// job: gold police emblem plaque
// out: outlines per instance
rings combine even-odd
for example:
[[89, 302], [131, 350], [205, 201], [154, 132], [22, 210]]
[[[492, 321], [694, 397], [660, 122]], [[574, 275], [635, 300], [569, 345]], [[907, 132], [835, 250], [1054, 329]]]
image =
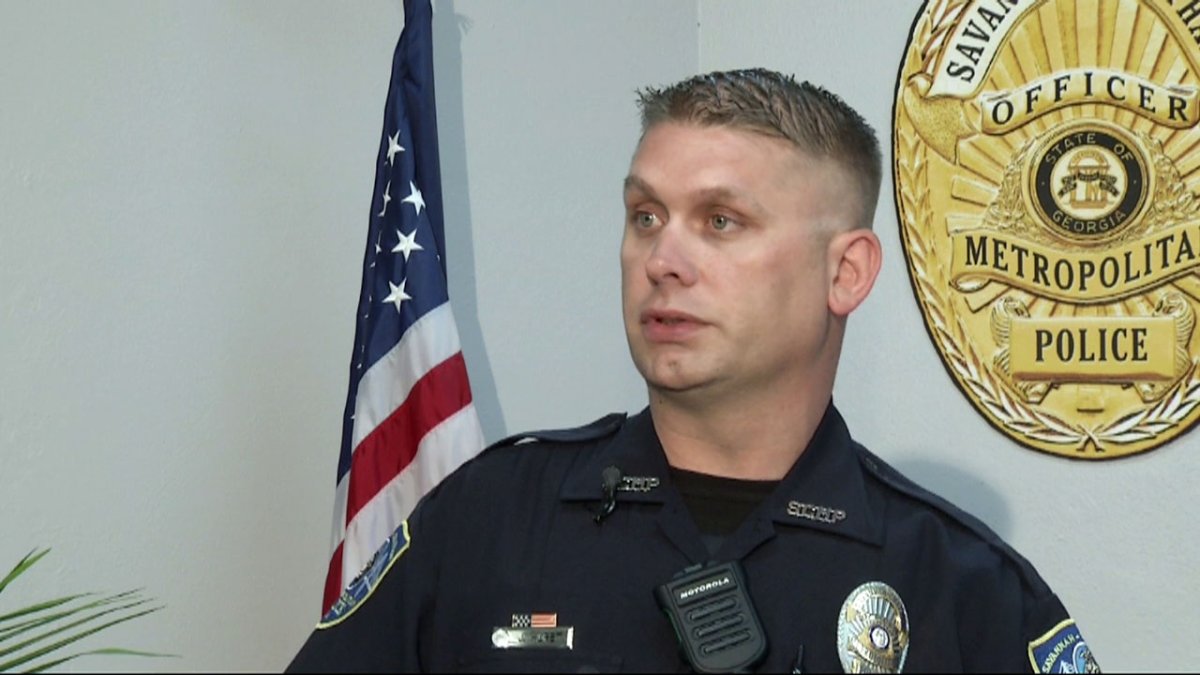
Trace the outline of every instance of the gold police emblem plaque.
[[1184, 433], [1200, 419], [1200, 333], [1195, 326], [1200, 304], [1200, 0], [929, 0], [915, 20], [898, 79], [893, 126], [895, 193], [900, 229], [912, 285], [930, 335], [955, 382], [992, 425], [1028, 448], [1075, 458], [1107, 459], [1148, 451]]

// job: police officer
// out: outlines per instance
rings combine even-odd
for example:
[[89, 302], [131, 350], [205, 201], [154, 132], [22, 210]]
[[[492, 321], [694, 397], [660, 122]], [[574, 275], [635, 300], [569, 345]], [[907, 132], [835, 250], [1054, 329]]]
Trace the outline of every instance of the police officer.
[[611, 415], [582, 428], [529, 434], [500, 442], [458, 470], [427, 496], [320, 624], [289, 666], [291, 670], [519, 671], [758, 671], [1095, 670], [1095, 661], [1062, 604], [1030, 565], [977, 520], [910, 482], [853, 440], [830, 399], [848, 315], [868, 296], [880, 268], [881, 247], [871, 228], [882, 177], [876, 134], [854, 110], [826, 90], [763, 69], [706, 74], [639, 96], [644, 130], [623, 186], [626, 217], [620, 257], [625, 328], [633, 361], [648, 385], [649, 407], [635, 416]]

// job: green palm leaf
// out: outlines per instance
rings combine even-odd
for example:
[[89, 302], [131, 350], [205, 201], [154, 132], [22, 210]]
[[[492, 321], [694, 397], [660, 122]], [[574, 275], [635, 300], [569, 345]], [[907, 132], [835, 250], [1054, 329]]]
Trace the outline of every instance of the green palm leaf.
[[[29, 672], [41, 672], [81, 657], [94, 655], [165, 656], [169, 655], [111, 647], [87, 649], [64, 656], [57, 655], [67, 646], [109, 628], [161, 610], [163, 606], [149, 606], [154, 600], [141, 596], [140, 589], [100, 596], [95, 593], [77, 593], [40, 602], [0, 614], [0, 673], [23, 667]], [[29, 569], [48, 553], [47, 549], [28, 553], [0, 582], [0, 592]], [[38, 663], [30, 663], [38, 659], [45, 659]]]
[[154, 653], [146, 652], [117, 648], [103, 648], [74, 653], [68, 656], [59, 658], [33, 666], [24, 672], [29, 673], [36, 673], [43, 672], [48, 669], [83, 656], [94, 655], [121, 655], [151, 657], [160, 657], [165, 655]]
[[25, 571], [47, 554], [49, 553], [50, 548], [38, 553], [36, 549], [25, 556], [0, 582], [0, 592]]
[[[17, 618], [56, 607], [76, 599], [95, 594], [89, 593], [82, 593], [63, 597], [29, 606], [6, 614], [0, 615], [0, 625]], [[0, 627], [0, 632], [8, 630], [12, 627]]]
[[127, 591], [80, 605], [68, 608], [63, 611], [43, 615], [28, 619], [19, 623], [3, 626], [6, 617], [16, 618], [33, 614], [63, 605], [72, 600], [96, 595], [92, 593], [78, 594], [30, 606], [11, 613], [0, 618], [0, 645], [16, 635], [63, 618], [77, 614], [78, 612], [134, 598], [137, 591]]

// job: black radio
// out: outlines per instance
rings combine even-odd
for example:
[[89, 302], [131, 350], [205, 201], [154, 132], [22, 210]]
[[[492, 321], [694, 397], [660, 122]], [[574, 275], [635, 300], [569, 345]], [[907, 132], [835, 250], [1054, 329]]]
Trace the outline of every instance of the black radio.
[[656, 601], [671, 621], [678, 639], [682, 656], [698, 673], [746, 672], [761, 662], [768, 651], [766, 637], [756, 613], [739, 563], [734, 561], [725, 563], [711, 563], [686, 568], [670, 581], [655, 590]]

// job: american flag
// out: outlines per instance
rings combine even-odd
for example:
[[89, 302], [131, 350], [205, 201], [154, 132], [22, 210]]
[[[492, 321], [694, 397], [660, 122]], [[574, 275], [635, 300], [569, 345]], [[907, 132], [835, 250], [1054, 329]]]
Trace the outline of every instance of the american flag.
[[512, 628], [553, 628], [557, 627], [557, 613], [533, 613], [531, 614], [513, 614], [511, 624]]
[[535, 613], [531, 615], [530, 623], [532, 628], [553, 628], [557, 626], [557, 614], [553, 613]]
[[483, 447], [483, 436], [472, 401], [467, 373], [447, 292], [435, 110], [430, 0], [404, 0], [405, 24], [395, 51], [377, 165], [338, 468], [331, 558], [323, 595], [323, 613], [327, 612], [347, 585], [363, 570], [379, 547], [403, 523], [422, 495]]

